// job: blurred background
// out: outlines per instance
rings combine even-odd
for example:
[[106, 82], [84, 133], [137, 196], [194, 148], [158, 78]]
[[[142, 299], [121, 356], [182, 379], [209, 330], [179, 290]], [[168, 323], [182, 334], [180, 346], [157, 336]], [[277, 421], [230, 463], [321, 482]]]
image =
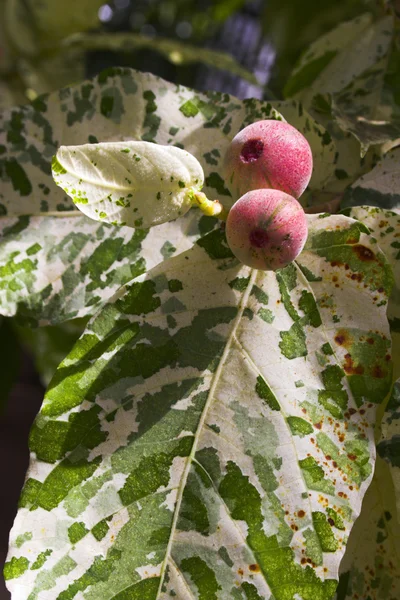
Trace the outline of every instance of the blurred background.
[[[63, 11], [80, 11], [83, 5], [88, 5], [88, 28], [83, 31], [72, 19], [70, 27], [60, 22], [60, 32], [52, 24], [51, 31], [45, 15], [32, 21], [32, 7], [38, 0], [0, 0], [0, 108], [33, 100], [40, 94], [95, 75], [104, 68], [112, 66], [127, 66], [143, 71], [149, 71], [170, 81], [201, 90], [214, 90], [230, 93], [240, 98], [281, 99], [284, 83], [302, 51], [317, 37], [337, 24], [367, 10], [375, 11], [377, 0], [235, 0], [117, 0], [105, 4], [96, 0], [71, 0], [61, 3], [57, 0], [49, 0], [48, 5], [63, 5]], [[0, 553], [3, 564], [7, 553], [8, 533], [15, 515], [19, 496], [28, 462], [28, 435], [31, 424], [40, 407], [45, 387], [56, 367], [72, 347], [84, 327], [84, 320], [33, 330], [19, 327], [13, 320], [0, 317], [0, 363], [2, 367], [0, 434], [3, 485], [0, 494]], [[10, 599], [2, 581], [0, 585], [0, 600]], [[46, 51], [35, 46], [37, 39], [45, 39]]]

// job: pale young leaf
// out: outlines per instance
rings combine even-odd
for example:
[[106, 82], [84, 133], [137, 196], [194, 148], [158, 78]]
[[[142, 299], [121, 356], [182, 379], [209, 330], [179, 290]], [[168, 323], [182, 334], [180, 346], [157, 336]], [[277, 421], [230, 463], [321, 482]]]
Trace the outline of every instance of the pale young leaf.
[[204, 172], [199, 162], [192, 154], [173, 146], [164, 146], [149, 142], [138, 141], [111, 143], [87, 144], [80, 146], [61, 146], [52, 162], [52, 171], [54, 180], [72, 199], [77, 207], [86, 215], [93, 219], [116, 225], [147, 228], [184, 216], [193, 205], [194, 194], [202, 188], [204, 181]]

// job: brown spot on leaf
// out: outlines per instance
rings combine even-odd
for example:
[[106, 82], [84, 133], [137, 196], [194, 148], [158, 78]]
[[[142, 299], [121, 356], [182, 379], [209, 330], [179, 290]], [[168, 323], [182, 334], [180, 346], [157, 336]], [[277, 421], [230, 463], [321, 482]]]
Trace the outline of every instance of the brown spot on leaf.
[[241, 576], [243, 576], [244, 572], [240, 567], [238, 570], [238, 574]]
[[306, 514], [304, 510], [299, 510], [297, 514], [299, 518], [304, 518], [305, 514]]
[[364, 277], [362, 273], [352, 273], [351, 276], [349, 276], [353, 281], [358, 280], [356, 281], [361, 282], [363, 278]]
[[353, 251], [361, 261], [366, 262], [371, 262], [375, 260], [376, 260], [375, 254], [368, 248], [360, 244], [357, 244], [353, 246]]
[[320, 422], [313, 425], [318, 429], [321, 429], [322, 427], [322, 423]]
[[350, 460], [355, 461], [357, 458], [357, 456], [353, 454], [349, 454], [347, 455]]
[[362, 375], [364, 372], [364, 367], [361, 365], [355, 365], [353, 360], [350, 354], [348, 352], [344, 357], [346, 362], [345, 363], [343, 367], [347, 375]]
[[380, 365], [377, 365], [373, 367], [372, 372], [372, 376], [376, 378], [384, 378], [386, 375], [387, 374], [385, 370], [384, 371]]
[[332, 526], [334, 526], [334, 520], [332, 518], [328, 518], [328, 523]]
[[255, 572], [260, 572], [260, 568], [258, 564], [253, 564], [249, 565], [249, 567], [250, 571]]
[[346, 330], [342, 329], [340, 330], [338, 330], [338, 331], [334, 338], [335, 342], [339, 345], [346, 347], [351, 344], [351, 338], [349, 334]]

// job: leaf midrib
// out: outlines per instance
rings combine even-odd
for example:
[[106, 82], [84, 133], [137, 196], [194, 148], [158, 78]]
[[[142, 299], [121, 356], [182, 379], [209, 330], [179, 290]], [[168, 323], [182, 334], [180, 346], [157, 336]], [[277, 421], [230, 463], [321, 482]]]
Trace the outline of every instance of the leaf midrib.
[[166, 569], [171, 553], [174, 536], [180, 514], [180, 509], [187, 480], [197, 449], [199, 438], [203, 430], [208, 411], [214, 399], [214, 394], [220, 378], [221, 373], [235, 338], [235, 334], [241, 320], [255, 281], [257, 277], [258, 270], [252, 270], [249, 281], [240, 301], [238, 312], [236, 316], [216, 371], [212, 380], [207, 400], [202, 413], [197, 429], [190, 454], [187, 459], [185, 469], [182, 475], [180, 484], [178, 489], [176, 505], [169, 539], [161, 569], [159, 587], [157, 591], [156, 600], [160, 599]]

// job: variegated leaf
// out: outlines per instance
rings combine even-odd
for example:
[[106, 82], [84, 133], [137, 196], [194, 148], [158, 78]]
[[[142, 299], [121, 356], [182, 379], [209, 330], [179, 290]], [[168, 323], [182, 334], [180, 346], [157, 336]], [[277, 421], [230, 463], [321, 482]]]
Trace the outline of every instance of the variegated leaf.
[[[394, 276], [394, 282], [388, 306], [387, 314], [389, 321], [391, 332], [393, 348], [394, 366], [394, 379], [400, 378], [400, 209], [396, 212], [376, 207], [366, 206], [357, 206], [343, 211], [349, 216], [360, 221], [367, 226], [369, 230], [376, 240], [391, 265]], [[384, 178], [389, 178], [389, 173], [385, 173]], [[359, 196], [361, 197], [362, 193], [360, 189]]]
[[202, 189], [204, 181], [204, 173], [198, 160], [191, 154], [174, 146], [165, 146], [145, 141], [130, 141], [113, 143], [87, 144], [79, 146], [61, 146], [52, 162], [52, 172], [54, 181], [71, 197], [77, 207], [90, 218], [115, 225], [148, 228], [173, 220], [185, 215], [193, 205], [194, 194]]
[[370, 146], [392, 142], [400, 138], [400, 122], [387, 119], [384, 111], [381, 107], [385, 73], [388, 61], [387, 55], [354, 80], [339, 93], [333, 96], [332, 103], [333, 114], [342, 129], [351, 132], [361, 145], [361, 155], [364, 156]]
[[329, 600], [334, 595], [340, 560], [373, 471], [375, 407], [386, 397], [391, 379], [389, 331], [385, 313], [393, 276], [386, 260], [361, 223], [340, 215], [309, 218], [310, 234], [306, 248], [295, 263], [277, 273], [254, 271], [234, 260], [221, 230], [213, 231], [190, 250], [161, 264], [120, 291], [92, 320], [69, 356], [63, 361], [51, 383], [30, 437], [32, 460], [11, 539], [11, 551], [4, 571], [15, 600], [84, 598], [88, 600], [122, 599], [193, 599]]
[[368, 205], [380, 207], [384, 209], [400, 209], [400, 195], [399, 191], [400, 181], [400, 168], [399, 164], [400, 156], [400, 148], [389, 151], [373, 169], [358, 179], [345, 193], [342, 204], [343, 207], [352, 206]]
[[365, 495], [360, 517], [358, 518], [350, 535], [345, 555], [341, 565], [340, 581], [335, 600], [353, 600], [358, 598], [368, 600], [397, 600], [400, 596], [400, 525], [399, 514], [396, 510], [396, 495], [388, 465], [378, 456], [376, 462], [375, 472], [372, 482]]
[[0, 304], [2, 313], [8, 316], [18, 315], [20, 321], [29, 325], [55, 323], [91, 314], [122, 285], [165, 259], [191, 247], [200, 232], [205, 232], [213, 227], [214, 220], [205, 217], [199, 222], [196, 208], [191, 217], [146, 230], [102, 224], [85, 217], [78, 211], [72, 216], [0, 218]]
[[310, 104], [314, 95], [327, 93], [337, 94], [368, 69], [373, 66], [386, 55], [390, 46], [393, 29], [393, 17], [387, 16], [374, 23], [370, 14], [364, 14], [348, 22], [342, 23], [334, 29], [316, 40], [306, 51], [295, 68], [285, 87], [285, 94], [303, 101], [306, 106]]
[[[83, 84], [41, 97], [31, 104], [0, 113], [0, 213], [11, 216], [70, 210], [74, 207], [71, 200], [57, 187], [51, 177], [51, 160], [60, 145], [78, 145], [90, 142], [118, 142], [126, 140], [144, 140], [183, 148], [199, 159], [205, 174], [205, 192], [209, 198], [218, 198], [228, 207], [233, 203], [221, 175], [221, 167], [226, 148], [236, 133], [249, 123], [266, 118], [283, 118], [270, 103], [251, 99], [242, 102], [226, 94], [215, 93], [201, 94], [180, 86], [173, 85], [154, 76], [125, 69], [112, 69]], [[34, 321], [57, 321], [94, 312], [98, 301], [110, 296], [116, 288], [103, 279], [101, 292], [86, 294], [91, 288], [91, 272], [87, 273], [83, 282], [77, 268], [74, 279], [75, 293], [70, 288], [63, 291], [66, 263], [57, 270], [57, 285], [52, 285], [54, 264], [46, 258], [52, 246], [42, 239], [36, 218], [26, 217], [31, 225], [25, 227], [24, 235], [31, 245], [39, 244], [44, 250], [40, 264], [40, 276], [36, 271], [36, 265], [32, 265], [29, 285], [20, 286], [19, 274], [15, 283], [9, 270], [3, 288], [12, 292], [0, 303], [3, 314], [14, 315], [17, 305], [24, 306], [24, 314]], [[141, 257], [145, 268], [155, 265], [152, 257], [184, 250], [191, 246], [193, 237], [205, 232], [199, 228], [200, 211], [190, 213], [181, 221], [160, 226], [155, 233], [148, 233], [149, 245], [144, 244], [136, 260]], [[289, 120], [309, 138], [312, 145], [314, 165], [313, 185], [320, 186], [330, 168], [329, 161], [334, 160], [335, 149], [324, 129], [316, 125], [302, 110], [301, 104], [287, 106]], [[2, 260], [18, 262], [27, 259], [20, 245], [18, 258], [11, 256], [15, 249], [13, 236], [9, 235], [10, 222], [3, 224]], [[59, 220], [47, 221], [45, 228], [60, 227], [57, 236], [67, 241], [77, 233], [77, 222], [68, 219], [63, 226]], [[97, 246], [93, 236], [91, 244], [81, 246], [79, 262], [89, 260]], [[102, 272], [118, 269], [120, 265], [101, 258], [97, 268]], [[55, 296], [59, 297], [56, 312], [49, 307]], [[97, 230], [97, 224], [90, 224], [92, 234]], [[287, 108], [283, 102], [282, 113]], [[103, 237], [97, 244], [103, 245]]]

